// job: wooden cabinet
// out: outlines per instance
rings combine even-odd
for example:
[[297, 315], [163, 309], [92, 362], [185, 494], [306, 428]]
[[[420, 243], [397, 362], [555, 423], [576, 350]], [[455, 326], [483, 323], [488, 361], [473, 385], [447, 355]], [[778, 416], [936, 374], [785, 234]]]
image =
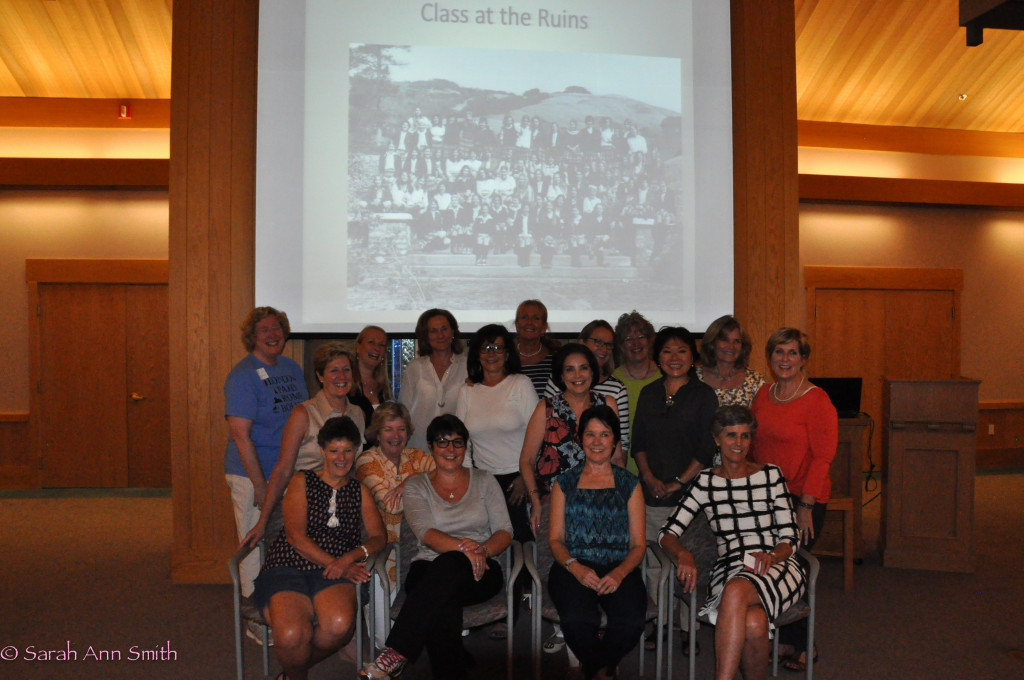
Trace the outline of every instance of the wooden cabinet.
[[891, 380], [884, 381], [884, 401], [886, 461], [882, 510], [881, 538], [884, 566], [964, 572], [974, 571], [973, 536], [973, 515], [975, 456], [975, 433], [978, 415], [978, 380]]

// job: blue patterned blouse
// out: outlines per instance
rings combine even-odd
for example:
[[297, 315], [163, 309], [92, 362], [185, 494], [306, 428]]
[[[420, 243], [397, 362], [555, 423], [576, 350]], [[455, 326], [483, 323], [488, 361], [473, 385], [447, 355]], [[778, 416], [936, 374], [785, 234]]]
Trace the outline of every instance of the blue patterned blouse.
[[615, 488], [591, 489], [577, 488], [584, 465], [580, 465], [559, 476], [556, 480], [565, 497], [564, 519], [565, 531], [565, 544], [571, 556], [577, 559], [604, 565], [612, 565], [623, 561], [628, 553], [630, 544], [628, 502], [638, 483], [638, 478], [623, 468], [612, 466]]

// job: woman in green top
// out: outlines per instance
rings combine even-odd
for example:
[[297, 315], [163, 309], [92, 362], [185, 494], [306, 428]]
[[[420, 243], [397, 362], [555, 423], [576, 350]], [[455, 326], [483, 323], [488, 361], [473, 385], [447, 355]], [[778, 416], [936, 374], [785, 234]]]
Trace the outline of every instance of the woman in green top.
[[[620, 316], [615, 328], [615, 339], [620, 357], [619, 365], [612, 374], [626, 385], [629, 404], [629, 428], [632, 433], [634, 416], [640, 391], [662, 375], [651, 355], [651, 346], [655, 333], [653, 325], [636, 310]], [[629, 452], [625, 451], [626, 467], [631, 473], [638, 474], [636, 464]]]

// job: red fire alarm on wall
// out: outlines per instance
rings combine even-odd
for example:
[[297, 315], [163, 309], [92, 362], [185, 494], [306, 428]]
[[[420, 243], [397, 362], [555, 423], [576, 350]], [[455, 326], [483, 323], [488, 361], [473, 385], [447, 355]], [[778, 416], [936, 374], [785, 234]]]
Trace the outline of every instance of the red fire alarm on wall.
[[119, 104], [118, 119], [121, 120], [130, 120], [132, 117], [132, 108], [130, 104]]

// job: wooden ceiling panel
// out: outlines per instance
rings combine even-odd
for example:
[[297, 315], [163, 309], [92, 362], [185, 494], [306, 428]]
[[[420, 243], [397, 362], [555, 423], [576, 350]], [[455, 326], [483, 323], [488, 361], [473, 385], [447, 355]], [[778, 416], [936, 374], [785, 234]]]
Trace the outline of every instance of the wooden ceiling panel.
[[958, 0], [795, 0], [798, 116], [801, 120], [844, 123], [1024, 133], [1024, 32], [987, 29], [982, 46], [966, 47], [965, 29], [958, 26]]
[[170, 95], [171, 0], [1, 0], [0, 5], [0, 96], [17, 97], [105, 98], [148, 98], [167, 99]]
[[[983, 45], [967, 48], [965, 30], [958, 26], [958, 0], [795, 0], [798, 118], [803, 121], [1017, 133], [1024, 132], [1024, 32], [986, 29]], [[0, 0], [0, 97], [44, 97], [106, 99], [169, 99], [170, 92], [172, 0]]]

